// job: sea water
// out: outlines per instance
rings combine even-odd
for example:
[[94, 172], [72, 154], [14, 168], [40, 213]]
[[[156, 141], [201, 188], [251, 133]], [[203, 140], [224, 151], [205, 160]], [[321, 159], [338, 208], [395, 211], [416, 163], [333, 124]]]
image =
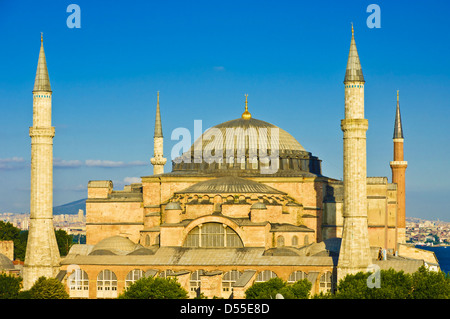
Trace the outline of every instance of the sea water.
[[435, 253], [437, 260], [438, 258], [439, 265], [441, 269], [443, 272], [448, 274], [450, 271], [450, 246], [427, 246], [417, 245], [416, 248], [432, 251]]

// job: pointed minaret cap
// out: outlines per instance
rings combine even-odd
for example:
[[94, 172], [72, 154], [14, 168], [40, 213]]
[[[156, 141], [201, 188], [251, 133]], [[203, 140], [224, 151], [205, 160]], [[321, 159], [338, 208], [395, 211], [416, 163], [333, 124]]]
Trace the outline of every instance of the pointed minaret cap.
[[163, 137], [162, 128], [160, 111], [159, 98], [159, 90], [157, 93], [157, 107], [156, 111], [155, 124], [154, 137]]
[[352, 22], [352, 35], [349, 54], [344, 83], [351, 82], [361, 82], [365, 83], [365, 82], [358, 54], [354, 37], [354, 33], [353, 24]]
[[33, 92], [45, 91], [46, 92], [51, 92], [51, 88], [49, 78], [46, 61], [44, 49], [43, 44], [43, 35], [41, 32], [41, 44], [38, 62]]
[[393, 138], [396, 139], [403, 139], [403, 132], [402, 127], [400, 110], [399, 101], [399, 91], [397, 91], [397, 104], [395, 122]]

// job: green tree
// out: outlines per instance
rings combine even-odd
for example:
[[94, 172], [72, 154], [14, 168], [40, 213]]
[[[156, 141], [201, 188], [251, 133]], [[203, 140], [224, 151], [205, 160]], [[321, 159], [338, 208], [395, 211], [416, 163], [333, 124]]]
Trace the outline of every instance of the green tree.
[[186, 290], [179, 284], [175, 278], [143, 277], [132, 284], [121, 294], [119, 295], [118, 299], [184, 299], [188, 298], [188, 294]]
[[27, 232], [21, 232], [21, 230], [8, 222], [6, 223], [0, 220], [0, 240], [12, 240], [14, 243], [14, 259], [19, 259], [23, 261], [25, 256], [26, 245], [27, 237]]
[[413, 274], [407, 274], [402, 271], [396, 271], [392, 269], [380, 271], [380, 288], [369, 288], [367, 285], [367, 279], [371, 274], [360, 272], [353, 275], [347, 275], [344, 279], [339, 282], [336, 293], [332, 297], [338, 299], [436, 299], [450, 299], [450, 278], [442, 272], [431, 271], [422, 266]]
[[13, 240], [19, 237], [20, 229], [17, 228], [10, 223], [8, 222], [0, 221], [0, 240]]
[[311, 282], [306, 279], [301, 279], [303, 280], [299, 280], [292, 284], [287, 284], [280, 292], [286, 300], [287, 299], [308, 299], [309, 297], [312, 286]]
[[431, 271], [422, 266], [412, 275], [413, 289], [412, 294], [412, 298], [417, 299], [450, 299], [450, 277], [445, 275], [443, 272], [439, 271], [440, 272]]
[[19, 238], [14, 241], [14, 253], [15, 259], [20, 259], [18, 260], [24, 261], [25, 259], [26, 250], [28, 235], [28, 230], [24, 231], [20, 231]]
[[[359, 273], [346, 275], [343, 279], [339, 281], [336, 292], [333, 298], [340, 299], [366, 299], [370, 298], [370, 289], [367, 285], [367, 280], [370, 274], [371, 273], [357, 272]], [[371, 289], [377, 289], [376, 287]]]
[[246, 299], [274, 299], [278, 293], [282, 295], [286, 299], [305, 299], [309, 297], [310, 291], [312, 286], [310, 282], [306, 279], [300, 280], [292, 284], [289, 284], [285, 281], [277, 277], [264, 282], [255, 283], [250, 287], [246, 290], [245, 295]]
[[21, 287], [22, 279], [18, 277], [4, 273], [0, 273], [0, 299], [14, 299], [18, 298]]
[[68, 299], [69, 296], [65, 289], [64, 285], [56, 278], [52, 278], [40, 277], [29, 290], [29, 298], [34, 299]]
[[409, 299], [412, 289], [412, 280], [410, 275], [406, 274], [402, 271], [396, 271], [392, 269], [380, 271], [380, 288], [375, 287], [371, 288], [368, 287], [367, 281], [371, 273], [367, 272], [366, 273], [362, 272], [352, 275], [348, 275], [342, 280], [339, 283], [334, 297], [337, 299]]
[[59, 251], [61, 256], [67, 256], [68, 253], [70, 249], [73, 244], [73, 236], [68, 234], [67, 233], [67, 232], [61, 229], [57, 230], [55, 230], [55, 235]]
[[381, 270], [380, 275], [380, 282], [381, 280], [380, 288], [371, 288], [371, 299], [409, 299], [411, 294], [412, 288], [412, 278], [410, 274], [406, 274], [403, 270], [397, 271], [392, 269], [386, 270]]
[[255, 283], [245, 291], [245, 299], [274, 299], [277, 293], [287, 285], [281, 278], [276, 277], [269, 280], [265, 282], [259, 282]]

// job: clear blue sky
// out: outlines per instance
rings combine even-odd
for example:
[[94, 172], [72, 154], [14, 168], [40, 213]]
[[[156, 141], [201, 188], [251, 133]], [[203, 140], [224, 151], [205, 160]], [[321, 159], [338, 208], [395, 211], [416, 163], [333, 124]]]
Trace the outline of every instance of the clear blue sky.
[[[88, 180], [110, 179], [118, 189], [139, 177], [152, 174], [153, 130], [157, 90], [159, 91], [165, 142], [165, 155], [170, 158], [171, 147], [179, 141], [170, 141], [171, 131], [182, 126], [193, 132], [194, 120], [203, 120], [203, 130], [219, 123], [239, 117], [243, 111], [245, 93], [249, 94], [249, 108], [253, 117], [270, 122], [291, 133], [305, 148], [323, 161], [323, 175], [342, 179], [342, 135], [339, 122], [344, 116], [344, 77], [351, 35], [351, 21], [355, 27], [355, 36], [365, 78], [365, 109], [370, 128], [367, 133], [368, 175], [391, 177], [392, 141], [397, 90], [399, 90], [405, 139], [405, 159], [409, 164], [407, 171], [407, 216], [450, 221], [448, 198], [450, 194], [449, 151], [450, 115], [450, 3], [446, 1], [284, 1], [63, 1], [4, 1], [0, 2], [0, 23], [2, 47], [0, 54], [0, 212], [25, 212], [29, 211], [30, 143], [28, 129], [32, 124], [32, 92], [42, 32], [53, 94], [53, 124], [56, 130], [54, 141], [54, 204], [58, 205], [87, 197]], [[368, 28], [366, 7], [372, 3], [378, 4], [381, 10], [381, 28]], [[67, 28], [67, 5], [77, 3], [81, 10], [81, 28]]]

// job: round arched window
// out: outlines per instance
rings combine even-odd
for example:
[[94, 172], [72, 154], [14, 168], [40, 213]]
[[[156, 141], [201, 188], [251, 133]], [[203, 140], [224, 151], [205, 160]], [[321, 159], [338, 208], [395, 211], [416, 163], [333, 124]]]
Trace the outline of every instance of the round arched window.
[[224, 247], [231, 248], [238, 248], [243, 247], [243, 243], [241, 239], [237, 233], [231, 228], [224, 224], [214, 222], [206, 223], [197, 226], [190, 231], [187, 236], [183, 246], [186, 247], [193, 247], [216, 248]]

